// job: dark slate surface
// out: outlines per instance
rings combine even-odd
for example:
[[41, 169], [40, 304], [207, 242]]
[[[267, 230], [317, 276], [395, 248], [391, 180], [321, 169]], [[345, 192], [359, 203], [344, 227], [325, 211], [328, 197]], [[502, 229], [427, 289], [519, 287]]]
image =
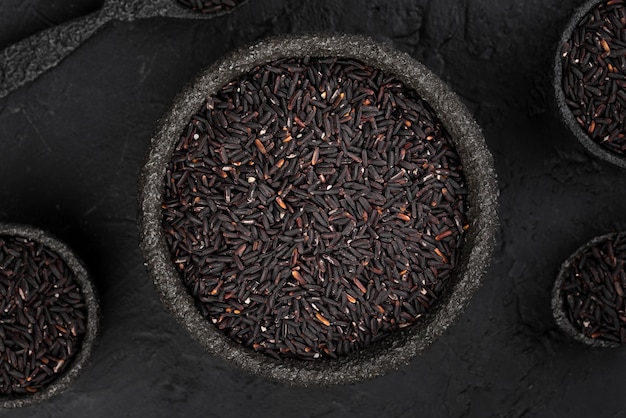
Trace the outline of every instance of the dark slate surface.
[[4, 0], [0, 8], [0, 49], [7, 47], [11, 44], [37, 32], [85, 15], [98, 9], [102, 4], [104, 0], [66, 0], [60, 1], [38, 0]]
[[[106, 0], [103, 5], [94, 12], [79, 19], [74, 19], [59, 25], [52, 25], [52, 21], [47, 22], [52, 26], [44, 31], [40, 31], [29, 37], [11, 45], [0, 51], [0, 99], [19, 88], [34, 80], [60, 63], [80, 46], [88, 41], [91, 36], [111, 21], [123, 21], [128, 22], [140, 19], [159, 17], [194, 19], [211, 19], [215, 16], [222, 15], [229, 12], [224, 10], [218, 11], [213, 14], [197, 13], [173, 0]], [[29, 8], [40, 20], [45, 18], [42, 6], [38, 5]], [[238, 6], [244, 5], [246, 1], [241, 1]], [[72, 9], [68, 7], [68, 18]]]
[[[206, 22], [159, 18], [107, 25], [59, 66], [0, 101], [0, 220], [30, 224], [48, 230], [75, 249], [94, 277], [101, 297], [102, 335], [91, 364], [71, 389], [47, 403], [19, 410], [0, 411], [0, 417], [45, 417], [296, 416], [303, 417], [348, 416], [397, 417], [428, 416], [509, 417], [532, 416], [626, 416], [625, 395], [626, 353], [622, 349], [598, 350], [570, 342], [558, 332], [550, 311], [550, 290], [562, 260], [595, 235], [626, 228], [626, 197], [621, 190], [626, 171], [590, 156], [561, 123], [551, 101], [551, 64], [560, 29], [579, 0], [529, 0], [518, 2], [487, 0], [307, 0], [254, 0], [232, 13]], [[161, 304], [143, 266], [138, 246], [136, 190], [138, 173], [157, 119], [166, 111], [174, 96], [195, 74], [232, 49], [273, 34], [324, 30], [369, 35], [419, 59], [460, 94], [482, 127], [495, 160], [501, 192], [501, 233], [493, 265], [462, 318], [405, 369], [362, 384], [329, 388], [293, 388], [248, 375], [205, 353], [183, 330]], [[10, 22], [33, 17], [13, 0], [0, 2], [0, 16]], [[3, 33], [4, 45], [30, 32]]]

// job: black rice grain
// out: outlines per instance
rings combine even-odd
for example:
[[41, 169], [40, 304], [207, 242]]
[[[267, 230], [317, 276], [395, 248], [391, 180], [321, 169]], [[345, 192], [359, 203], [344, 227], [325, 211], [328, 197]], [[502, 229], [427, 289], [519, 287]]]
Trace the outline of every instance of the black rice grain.
[[173, 260], [202, 314], [234, 341], [273, 357], [309, 360], [323, 357], [334, 358], [359, 350], [416, 321], [435, 304], [456, 264], [464, 230], [468, 228], [465, 212], [466, 189], [461, 164], [445, 129], [428, 104], [394, 77], [358, 61], [347, 59], [306, 57], [301, 59], [283, 59], [255, 68], [210, 96], [182, 133], [166, 172], [162, 223]]
[[86, 306], [84, 297], [72, 271], [58, 255], [43, 245], [25, 238], [0, 236], [0, 396], [16, 396], [32, 394], [43, 389], [66, 370], [79, 350], [86, 328]]
[[578, 255], [572, 262], [561, 286], [564, 310], [573, 327], [587, 337], [626, 344], [626, 271], [624, 267], [626, 260], [626, 234], [615, 234]]
[[574, 29], [571, 37], [562, 47], [561, 53], [563, 70], [562, 75], [562, 86], [567, 105], [578, 123], [592, 140], [609, 151], [619, 155], [626, 155], [626, 6], [623, 0], [611, 0], [598, 4], [585, 15]]

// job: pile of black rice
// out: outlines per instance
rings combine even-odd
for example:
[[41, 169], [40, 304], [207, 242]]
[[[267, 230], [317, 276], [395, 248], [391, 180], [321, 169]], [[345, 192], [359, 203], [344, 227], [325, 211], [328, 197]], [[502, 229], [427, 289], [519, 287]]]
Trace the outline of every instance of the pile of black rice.
[[567, 318], [575, 329], [583, 335], [589, 338], [602, 340], [618, 344], [626, 344], [626, 271], [625, 267], [626, 259], [626, 233], [615, 233], [595, 243], [574, 258], [563, 280], [561, 287], [564, 311]]
[[13, 398], [33, 394], [47, 387], [67, 370], [80, 350], [86, 327], [87, 310], [85, 298], [73, 272], [59, 255], [42, 244], [26, 238], [11, 236], [0, 236], [0, 395]]
[[626, 6], [623, 0], [601, 1], [585, 15], [574, 29], [570, 38], [562, 47], [562, 85], [566, 103], [577, 122], [590, 138], [608, 151], [621, 156], [626, 155]]
[[324, 357], [334, 358], [358, 351], [400, 329], [411, 325], [435, 305], [458, 261], [464, 232], [469, 227], [466, 217], [466, 188], [461, 163], [448, 133], [427, 103], [392, 75], [352, 59], [307, 57], [296, 59], [283, 59], [256, 67], [209, 97], [179, 138], [166, 173], [161, 219], [172, 258], [200, 312], [226, 335], [242, 345], [277, 358], [314, 359]]

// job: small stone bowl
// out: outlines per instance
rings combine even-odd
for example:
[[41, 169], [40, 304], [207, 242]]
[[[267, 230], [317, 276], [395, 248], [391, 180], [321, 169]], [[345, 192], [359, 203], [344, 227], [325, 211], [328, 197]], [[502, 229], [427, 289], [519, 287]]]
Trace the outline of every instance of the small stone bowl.
[[[193, 337], [211, 353], [249, 372], [291, 384], [307, 386], [353, 383], [375, 377], [403, 367], [441, 335], [463, 310], [480, 284], [491, 259], [497, 227], [497, 188], [493, 162], [480, 129], [458, 97], [427, 69], [408, 55], [360, 36], [315, 34], [272, 38], [240, 49], [208, 68], [176, 98], [172, 107], [162, 119], [152, 140], [147, 159], [140, 176], [139, 203], [140, 242], [147, 268], [164, 303]], [[434, 110], [451, 136], [453, 144], [461, 158], [468, 187], [468, 216], [471, 226], [465, 236], [459, 263], [437, 305], [412, 326], [401, 330], [366, 349], [335, 360], [321, 359], [310, 362], [290, 359], [278, 360], [239, 345], [223, 334], [207, 319], [201, 315], [171, 260], [161, 223], [161, 209], [166, 168], [180, 134], [208, 96], [224, 85], [258, 65], [282, 58], [303, 56], [343, 57], [359, 60], [391, 74], [416, 91]]]
[[73, 359], [71, 365], [45, 388], [31, 395], [23, 395], [10, 397], [0, 396], [0, 408], [16, 408], [28, 406], [48, 400], [69, 388], [76, 380], [88, 363], [93, 351], [99, 331], [99, 304], [94, 285], [83, 264], [77, 257], [70, 248], [45, 232], [29, 226], [10, 224], [0, 224], [0, 236], [21, 237], [40, 243], [55, 253], [64, 261], [74, 274], [76, 280], [81, 288], [85, 300], [87, 312], [86, 330], [79, 350]]
[[607, 340], [590, 338], [582, 333], [572, 324], [567, 315], [562, 287], [564, 281], [570, 272], [570, 269], [580, 255], [586, 252], [591, 248], [616, 237], [618, 233], [612, 233], [600, 236], [594, 238], [579, 248], [563, 262], [554, 284], [552, 292], [551, 303], [552, 312], [556, 322], [560, 329], [568, 336], [577, 341], [596, 348], [611, 348], [621, 346], [618, 343]]
[[619, 167], [626, 168], [626, 157], [611, 152], [594, 141], [576, 120], [565, 100], [565, 94], [562, 87], [563, 72], [562, 59], [562, 47], [570, 38], [577, 25], [586, 14], [595, 7], [607, 0], [588, 0], [576, 9], [565, 27], [558, 44], [555, 56], [553, 70], [553, 88], [555, 96], [556, 105], [562, 121], [578, 140], [592, 155], [605, 160]]

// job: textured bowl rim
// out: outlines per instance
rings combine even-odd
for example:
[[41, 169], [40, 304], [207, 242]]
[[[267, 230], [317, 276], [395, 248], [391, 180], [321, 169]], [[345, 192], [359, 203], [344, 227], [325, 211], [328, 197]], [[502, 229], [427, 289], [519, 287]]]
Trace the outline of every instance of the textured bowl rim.
[[[480, 129], [458, 97], [424, 66], [406, 54], [362, 36], [334, 34], [311, 34], [274, 37], [239, 49], [211, 66], [177, 96], [171, 108], [161, 120], [153, 137], [139, 181], [139, 210], [140, 244], [149, 274], [152, 278], [163, 302], [193, 337], [210, 352], [249, 372], [287, 383], [308, 386], [353, 383], [381, 375], [406, 365], [440, 335], [456, 319], [478, 287], [490, 263], [498, 227], [497, 206], [498, 191], [492, 157], [487, 148]], [[458, 270], [448, 286], [448, 291], [422, 321], [381, 341], [378, 345], [336, 360], [306, 362], [295, 360], [276, 360], [235, 343], [220, 332], [200, 314], [170, 259], [161, 225], [161, 207], [166, 165], [169, 161], [176, 141], [193, 114], [199, 110], [206, 97], [231, 80], [260, 64], [284, 57], [333, 56], [358, 59], [393, 75], [413, 89], [432, 107], [450, 134], [463, 164], [468, 185], [468, 217], [472, 225], [466, 235]]]
[[613, 348], [621, 346], [614, 342], [605, 340], [595, 339], [588, 337], [575, 328], [569, 320], [565, 311], [562, 292], [561, 290], [562, 284], [569, 272], [571, 266], [577, 257], [588, 250], [592, 247], [614, 238], [622, 233], [616, 232], [611, 233], [595, 237], [580, 247], [565, 260], [562, 264], [556, 279], [552, 290], [551, 307], [554, 319], [561, 330], [568, 336], [577, 341], [592, 347], [601, 348]]
[[75, 382], [90, 360], [100, 329], [100, 312], [98, 299], [95, 287], [82, 262], [69, 247], [51, 235], [40, 229], [24, 225], [4, 223], [0, 223], [0, 236], [10, 236], [26, 238], [44, 245], [56, 253], [68, 266], [74, 274], [84, 296], [87, 309], [87, 323], [86, 332], [81, 344], [81, 348], [74, 358], [69, 368], [61, 374], [44, 389], [31, 395], [20, 397], [0, 397], [0, 408], [16, 408], [28, 406], [42, 402], [63, 392]]
[[562, 47], [570, 38], [575, 28], [582, 18], [592, 9], [605, 0], [588, 0], [576, 9], [566, 25], [556, 49], [553, 71], [554, 75], [553, 86], [557, 107], [560, 115], [563, 122], [579, 141], [592, 155], [605, 160], [619, 167], [626, 168], [626, 156], [621, 156], [608, 150], [590, 138], [583, 128], [577, 122], [565, 100], [565, 95], [563, 91], [562, 84], [563, 71], [562, 64], [562, 55], [561, 51]]

